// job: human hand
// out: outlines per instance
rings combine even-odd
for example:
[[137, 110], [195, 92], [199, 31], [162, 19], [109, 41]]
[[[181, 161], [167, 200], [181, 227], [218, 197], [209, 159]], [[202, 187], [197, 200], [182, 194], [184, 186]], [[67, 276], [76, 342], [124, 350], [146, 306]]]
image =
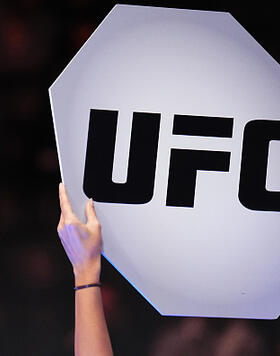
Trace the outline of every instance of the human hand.
[[73, 212], [64, 184], [60, 182], [59, 189], [59, 195], [61, 211], [60, 220], [57, 229], [61, 242], [68, 257], [72, 264], [76, 285], [94, 283], [99, 282], [101, 258], [101, 227], [96, 215], [92, 199], [87, 202], [86, 211], [87, 223], [83, 224]]

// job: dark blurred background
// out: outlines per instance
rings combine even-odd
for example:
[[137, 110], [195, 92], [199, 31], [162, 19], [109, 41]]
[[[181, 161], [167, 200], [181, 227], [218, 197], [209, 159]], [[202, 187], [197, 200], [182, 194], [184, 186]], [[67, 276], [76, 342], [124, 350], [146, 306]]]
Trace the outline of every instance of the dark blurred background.
[[[0, 313], [0, 356], [13, 356], [20, 355], [37, 356], [54, 355], [67, 356], [73, 354], [74, 298], [71, 267], [57, 238], [56, 227], [59, 215], [57, 188], [60, 178], [50, 107], [47, 90], [77, 51], [115, 4], [111, 1], [75, 0], [46, 1], [41, 0], [2, 0], [0, 4], [0, 28], [1, 128], [0, 132], [1, 142], [0, 229], [1, 245], [0, 256], [1, 276]], [[188, 355], [195, 356], [280, 355], [280, 321], [161, 317], [104, 259], [102, 276], [104, 303], [115, 355], [183, 356]], [[132, 4], [221, 11], [229, 11], [279, 63], [280, 57], [279, 26], [277, 2], [265, 2], [260, 5], [251, 1], [249, 6], [235, 2], [214, 0], [202, 1], [139, 1], [125, 2]]]

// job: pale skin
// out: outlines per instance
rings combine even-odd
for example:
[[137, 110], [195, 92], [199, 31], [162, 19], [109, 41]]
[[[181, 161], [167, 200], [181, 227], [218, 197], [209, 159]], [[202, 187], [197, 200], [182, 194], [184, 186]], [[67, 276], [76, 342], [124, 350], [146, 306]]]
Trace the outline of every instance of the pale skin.
[[[73, 212], [64, 184], [60, 183], [59, 188], [59, 193], [61, 212], [60, 220], [57, 228], [60, 239], [66, 253], [72, 265], [74, 274], [75, 286], [79, 286], [99, 282], [101, 263], [101, 227], [95, 212], [94, 205], [91, 198], [86, 205], [86, 213], [87, 221], [84, 225]], [[91, 287], [75, 291], [75, 356], [112, 356], [113, 354], [109, 335], [104, 315], [100, 287]]]

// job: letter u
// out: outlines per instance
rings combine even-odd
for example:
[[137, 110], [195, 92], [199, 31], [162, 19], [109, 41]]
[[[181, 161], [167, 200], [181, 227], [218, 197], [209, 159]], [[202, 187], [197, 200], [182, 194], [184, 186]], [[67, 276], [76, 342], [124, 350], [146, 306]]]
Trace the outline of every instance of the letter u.
[[133, 113], [133, 118], [128, 166], [127, 183], [114, 183], [112, 180], [112, 175], [114, 156], [118, 115], [117, 111], [91, 109], [90, 115], [86, 156], [83, 187], [85, 194], [89, 197], [93, 197], [95, 201], [104, 202], [134, 204], [143, 204], [149, 202], [153, 196], [156, 163], [157, 157], [158, 144], [160, 121], [160, 113], [145, 113], [137, 112]]

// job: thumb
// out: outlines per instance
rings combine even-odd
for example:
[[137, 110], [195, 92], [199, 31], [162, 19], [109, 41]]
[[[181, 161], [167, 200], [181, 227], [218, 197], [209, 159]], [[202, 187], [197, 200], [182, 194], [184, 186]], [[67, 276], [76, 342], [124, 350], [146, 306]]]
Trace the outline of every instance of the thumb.
[[86, 211], [87, 223], [90, 224], [94, 223], [98, 223], [98, 219], [95, 211], [93, 199], [89, 199], [86, 205]]

